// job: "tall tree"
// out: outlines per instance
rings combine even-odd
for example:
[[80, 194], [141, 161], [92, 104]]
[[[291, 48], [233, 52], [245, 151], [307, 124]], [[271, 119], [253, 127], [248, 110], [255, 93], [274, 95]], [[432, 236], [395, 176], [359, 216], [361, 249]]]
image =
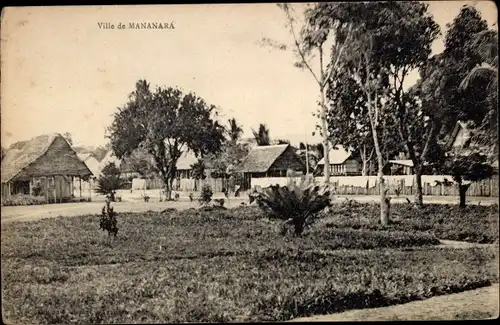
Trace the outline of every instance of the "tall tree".
[[[464, 6], [448, 28], [445, 38], [445, 51], [441, 54], [434, 56], [427, 66], [421, 69], [421, 80], [418, 86], [419, 95], [424, 109], [424, 113], [431, 122], [441, 126], [437, 138], [436, 150], [432, 157], [439, 157], [438, 168], [441, 172], [452, 175], [458, 186], [460, 197], [460, 206], [465, 206], [465, 196], [470, 184], [464, 181], [476, 181], [491, 176], [492, 168], [487, 163], [487, 159], [491, 154], [491, 149], [498, 148], [496, 131], [497, 121], [496, 105], [497, 95], [497, 89], [492, 91], [493, 86], [496, 82], [496, 76], [487, 68], [499, 65], [495, 58], [497, 51], [497, 31], [488, 30], [487, 22], [481, 18], [480, 14], [473, 6]], [[451, 147], [447, 140], [459, 121], [465, 122], [475, 133], [463, 147]]]
[[266, 125], [261, 123], [261, 125], [260, 123], [257, 131], [256, 131], [252, 129], [252, 132], [256, 141], [258, 146], [265, 146], [270, 145], [271, 140], [270, 139], [269, 130]]
[[6, 154], [6, 149], [3, 147], [1, 147], [0, 157], [0, 161], [2, 161]]
[[147, 153], [147, 151], [142, 148], [138, 148], [133, 151], [129, 156], [124, 159], [126, 163], [130, 164], [132, 171], [139, 173], [143, 177], [149, 178], [158, 175], [158, 171], [156, 167], [153, 159], [151, 155]]
[[[420, 68], [426, 64], [431, 52], [431, 46], [439, 33], [439, 27], [433, 19], [431, 14], [427, 12], [428, 5], [417, 2], [398, 2], [390, 6], [390, 13], [380, 28], [385, 44], [380, 47], [382, 59], [387, 65], [387, 75], [389, 79], [388, 90], [390, 105], [395, 113], [394, 117], [395, 125], [399, 139], [403, 143], [410, 158], [413, 162], [416, 186], [415, 203], [419, 206], [423, 206], [422, 180], [421, 176], [429, 151], [435, 140], [440, 126], [436, 124], [434, 120], [428, 120], [417, 100], [414, 93], [405, 90], [405, 82], [410, 72]], [[386, 34], [385, 29], [393, 29], [393, 31]]]
[[339, 73], [335, 75], [335, 81], [330, 78], [327, 94], [328, 100], [331, 104], [328, 114], [327, 119], [331, 141], [333, 145], [341, 145], [347, 148], [355, 148], [362, 163], [362, 175], [368, 175], [375, 152], [369, 121], [367, 117], [366, 97], [354, 80], [345, 74]]
[[366, 102], [366, 116], [373, 140], [373, 145], [377, 159], [378, 175], [381, 197], [381, 211], [380, 218], [382, 224], [387, 224], [389, 216], [383, 170], [388, 158], [384, 155], [383, 148], [389, 138], [389, 131], [395, 127], [399, 131], [400, 139], [406, 146], [408, 151], [415, 149], [412, 142], [414, 135], [413, 131], [408, 130], [408, 117], [414, 117], [416, 109], [407, 109], [413, 97], [405, 95], [403, 86], [405, 78], [410, 71], [425, 63], [430, 53], [430, 46], [438, 31], [438, 27], [427, 12], [427, 5], [415, 2], [375, 2], [371, 3], [350, 3], [335, 7], [336, 16], [344, 18], [354, 32], [353, 41], [348, 44], [346, 55], [341, 58], [342, 66], [342, 72], [354, 80], [356, 84], [362, 92]]
[[157, 87], [156, 91], [152, 92], [146, 80], [139, 80], [136, 84], [136, 89], [131, 94], [128, 102], [115, 113], [113, 123], [109, 129], [110, 133], [109, 138], [114, 152], [119, 159], [128, 156], [137, 148], [143, 148], [152, 156], [164, 182], [167, 199], [171, 200], [172, 185], [176, 172], [176, 163], [185, 150], [191, 150], [197, 156], [202, 156], [220, 151], [224, 140], [224, 127], [215, 120], [216, 107], [208, 104], [202, 99], [192, 93], [184, 94], [179, 89], [170, 87]]
[[229, 126], [228, 130], [229, 136], [229, 141], [236, 142], [240, 139], [241, 135], [243, 132], [243, 130], [240, 125], [238, 125], [235, 119], [236, 118], [232, 118], [228, 120]]
[[[329, 183], [330, 174], [329, 157], [328, 153], [330, 148], [327, 121], [326, 91], [327, 81], [332, 75], [334, 71], [338, 69], [339, 63], [346, 46], [350, 41], [353, 34], [350, 25], [346, 26], [344, 20], [340, 19], [336, 14], [336, 6], [343, 4], [325, 3], [318, 3], [307, 6], [303, 14], [304, 22], [302, 27], [298, 27], [297, 13], [292, 5], [286, 3], [277, 5], [284, 11], [289, 31], [293, 38], [294, 43], [293, 47], [298, 59], [294, 65], [299, 68], [305, 69], [311, 74], [318, 86], [320, 95], [319, 106], [320, 132], [323, 138], [323, 154], [325, 161], [324, 170], [325, 182]], [[283, 44], [277, 44], [271, 40], [264, 38], [264, 42], [280, 50], [286, 50], [287, 46]], [[328, 63], [327, 57], [328, 43], [331, 51], [331, 56], [335, 58]], [[317, 62], [312, 62], [316, 58]], [[319, 65], [319, 69], [315, 68]]]
[[486, 148], [490, 148], [489, 156], [498, 155], [498, 136], [497, 132], [498, 122], [498, 113], [497, 109], [498, 105], [498, 30], [484, 30], [474, 34], [468, 47], [479, 57], [481, 62], [472, 68], [460, 83], [460, 90], [466, 92], [475, 87], [484, 88], [487, 92], [487, 101], [489, 108], [481, 122], [477, 123], [473, 137], [472, 142], [477, 143]]

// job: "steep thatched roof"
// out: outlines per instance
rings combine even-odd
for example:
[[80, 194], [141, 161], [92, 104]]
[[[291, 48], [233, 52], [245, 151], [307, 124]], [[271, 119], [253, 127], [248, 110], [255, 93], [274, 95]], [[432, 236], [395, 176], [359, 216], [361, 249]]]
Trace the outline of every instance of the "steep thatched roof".
[[99, 162], [96, 158], [94, 154], [90, 153], [80, 153], [82, 154], [77, 154], [78, 158], [85, 163], [94, 176], [99, 176]]
[[263, 173], [268, 171], [273, 164], [286, 150], [289, 146], [289, 144], [283, 144], [281, 145], [256, 146], [251, 149], [247, 156], [237, 168], [236, 166], [236, 171], [240, 172], [255, 173]]
[[72, 169], [74, 166], [75, 174], [73, 175], [89, 175], [90, 171], [83, 162], [78, 159], [77, 158], [76, 154], [63, 137], [58, 133], [39, 135], [31, 140], [18, 142], [11, 145], [8, 149], [4, 158], [1, 163], [1, 182], [4, 183], [13, 179], [25, 169], [34, 163], [46, 153], [56, 139], [66, 142], [68, 148], [73, 154], [75, 159], [71, 160]]
[[78, 153], [77, 151], [77, 155], [79, 159], [85, 162], [89, 157], [93, 156], [93, 154], [89, 153]]

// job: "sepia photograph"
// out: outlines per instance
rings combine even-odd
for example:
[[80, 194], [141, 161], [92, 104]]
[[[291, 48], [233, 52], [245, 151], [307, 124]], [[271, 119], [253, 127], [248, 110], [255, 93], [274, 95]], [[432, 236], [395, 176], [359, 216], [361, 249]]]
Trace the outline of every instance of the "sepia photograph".
[[498, 319], [499, 313], [498, 28], [498, 10], [494, 1], [399, 1], [144, 5], [14, 6], [2, 8], [0, 34], [1, 205], [1, 311], [4, 324], [90, 324], [454, 320]]

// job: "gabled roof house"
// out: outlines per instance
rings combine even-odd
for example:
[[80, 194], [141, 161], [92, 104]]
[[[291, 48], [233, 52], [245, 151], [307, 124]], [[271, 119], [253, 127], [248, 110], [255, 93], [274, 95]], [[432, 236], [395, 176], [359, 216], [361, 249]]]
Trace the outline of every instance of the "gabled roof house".
[[[329, 157], [330, 173], [333, 176], [346, 175], [361, 175], [361, 170], [359, 162], [353, 157], [351, 152], [346, 149], [342, 146], [338, 145], [330, 149], [328, 157]], [[323, 157], [317, 164], [316, 169], [318, 172], [322, 172], [324, 170], [324, 166], [325, 162]]]

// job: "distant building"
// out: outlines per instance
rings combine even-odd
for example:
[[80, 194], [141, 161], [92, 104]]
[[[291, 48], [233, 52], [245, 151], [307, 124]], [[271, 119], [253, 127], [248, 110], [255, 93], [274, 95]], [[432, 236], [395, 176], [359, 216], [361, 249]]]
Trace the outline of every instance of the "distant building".
[[389, 161], [386, 166], [386, 172], [384, 173], [391, 175], [413, 175], [414, 173], [414, 165], [412, 160], [403, 159], [401, 160], [389, 160]]
[[298, 171], [305, 171], [305, 164], [289, 144], [283, 144], [279, 145], [259, 146], [252, 147], [247, 155], [243, 160], [240, 165], [235, 168], [235, 172], [241, 172], [246, 176], [251, 178], [272, 177], [287, 177], [287, 170]]
[[177, 171], [176, 174], [176, 178], [184, 179], [188, 179], [192, 178], [191, 176], [191, 172], [192, 168], [191, 165], [195, 164], [198, 160], [198, 158], [193, 153], [189, 151], [185, 151], [178, 160], [176, 166]]
[[476, 142], [473, 138], [474, 133], [475, 129], [470, 126], [472, 123], [458, 121], [448, 139], [446, 145], [447, 149], [457, 149], [461, 150], [465, 154], [469, 153], [467, 152], [477, 151], [481, 152], [487, 156], [488, 161], [492, 166], [497, 174], [498, 172], [498, 140], [494, 146], [486, 146], [483, 144]]
[[[361, 175], [361, 168], [360, 164], [352, 155], [352, 153], [347, 150], [341, 145], [333, 147], [329, 152], [330, 175], [335, 176], [350, 176]], [[323, 158], [317, 163], [316, 170], [323, 173], [325, 163]]]
[[28, 141], [17, 142], [9, 147], [4, 158], [1, 163], [2, 198], [8, 198], [13, 195], [20, 194], [44, 196], [48, 202], [65, 202], [74, 195], [73, 178], [86, 179], [92, 175], [91, 171], [83, 161], [78, 158], [77, 154], [65, 139], [57, 133], [38, 136]]
[[89, 153], [78, 153], [77, 155], [80, 160], [84, 162], [92, 173], [93, 178], [94, 177], [98, 177], [99, 175], [99, 162], [93, 154]]
[[98, 170], [98, 175], [100, 175], [105, 166], [106, 166], [110, 163], [114, 163], [117, 168], [119, 168], [121, 164], [121, 160], [117, 158], [112, 150], [109, 150], [104, 157], [99, 163]]

